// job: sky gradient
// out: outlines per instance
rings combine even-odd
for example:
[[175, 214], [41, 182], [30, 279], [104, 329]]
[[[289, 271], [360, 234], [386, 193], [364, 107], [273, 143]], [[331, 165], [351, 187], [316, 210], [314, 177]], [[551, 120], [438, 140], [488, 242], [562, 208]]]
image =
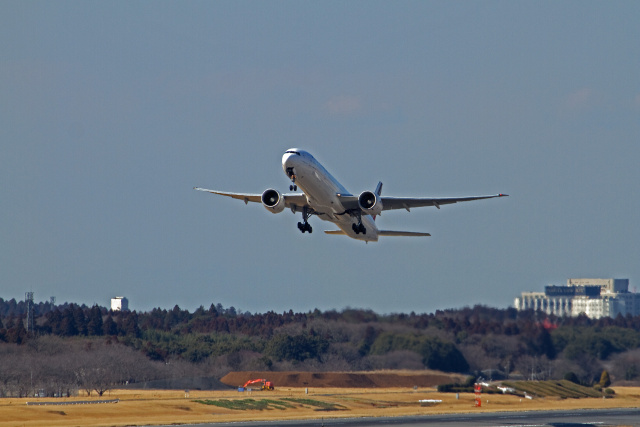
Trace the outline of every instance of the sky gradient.
[[[640, 285], [640, 25], [640, 1], [552, 1], [256, 2], [86, 2], [2, 1], [0, 12], [0, 297], [22, 299], [26, 291], [34, 291], [36, 302], [50, 299], [108, 306], [110, 297], [125, 295], [135, 311], [178, 306], [192, 310], [215, 302], [253, 312], [369, 308], [381, 313], [426, 312], [477, 304], [507, 308], [520, 293], [578, 277], [629, 278], [631, 289]], [[293, 146], [309, 151], [354, 195], [384, 181], [384, 195], [437, 197], [508, 193], [510, 198], [385, 213], [377, 220], [381, 228], [431, 232], [425, 239], [387, 238], [371, 245], [320, 232], [333, 226], [312, 217], [313, 234], [301, 234], [290, 210], [274, 216], [262, 207], [191, 190], [195, 186], [237, 192], [287, 191], [289, 183], [280, 165], [283, 152]]]

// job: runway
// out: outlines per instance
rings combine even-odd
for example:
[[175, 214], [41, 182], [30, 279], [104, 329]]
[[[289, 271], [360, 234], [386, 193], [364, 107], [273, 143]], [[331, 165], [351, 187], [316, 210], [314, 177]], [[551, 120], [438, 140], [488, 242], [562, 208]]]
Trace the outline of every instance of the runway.
[[298, 421], [245, 422], [199, 424], [198, 427], [256, 427], [260, 426], [279, 427], [314, 427], [327, 426], [343, 427], [387, 426], [402, 427], [431, 426], [466, 427], [526, 427], [544, 427], [623, 426], [640, 426], [640, 408], [625, 408], [621, 409], [554, 411], [545, 411], [453, 414], [445, 414], [429, 416], [360, 418], [302, 420]]

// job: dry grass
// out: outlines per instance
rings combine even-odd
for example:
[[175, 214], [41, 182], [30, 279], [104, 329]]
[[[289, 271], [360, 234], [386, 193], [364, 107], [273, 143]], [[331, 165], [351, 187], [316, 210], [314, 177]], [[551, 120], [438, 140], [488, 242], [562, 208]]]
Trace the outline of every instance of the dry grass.
[[[375, 389], [315, 388], [305, 394], [305, 388], [280, 388], [271, 392], [240, 393], [236, 391], [191, 391], [187, 398], [184, 391], [155, 391], [115, 390], [100, 399], [83, 397], [64, 399], [0, 399], [0, 427], [11, 426], [109, 426], [175, 424], [253, 420], [296, 419], [313, 419], [337, 417], [393, 416], [453, 412], [483, 412], [528, 410], [636, 407], [640, 405], [640, 388], [615, 388], [616, 395], [614, 399], [591, 398], [577, 399], [546, 398], [531, 400], [505, 395], [484, 395], [481, 408], [474, 408], [474, 395], [470, 393], [460, 394], [458, 401], [455, 394], [438, 393], [430, 389], [389, 388]], [[310, 399], [347, 409], [336, 411], [319, 411], [316, 405], [298, 405], [294, 408], [258, 410], [237, 410], [202, 404], [194, 401], [226, 399], [236, 400], [249, 398], [257, 400], [266, 399]], [[99, 400], [103, 399], [120, 399], [119, 403], [63, 406], [26, 406], [26, 401], [58, 401]], [[419, 399], [441, 399], [443, 403], [430, 407], [420, 407]]]

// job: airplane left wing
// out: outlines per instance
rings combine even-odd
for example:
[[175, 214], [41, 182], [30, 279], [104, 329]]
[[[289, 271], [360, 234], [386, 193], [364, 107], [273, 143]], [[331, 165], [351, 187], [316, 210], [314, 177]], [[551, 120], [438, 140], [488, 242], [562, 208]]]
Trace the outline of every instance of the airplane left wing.
[[433, 206], [439, 209], [441, 205], [451, 204], [461, 202], [471, 201], [501, 197], [506, 197], [506, 194], [499, 194], [497, 195], [478, 196], [466, 197], [438, 198], [411, 198], [389, 197], [381, 197], [383, 210], [405, 209], [409, 212], [411, 208]]
[[[399, 209], [405, 209], [409, 212], [411, 208], [434, 206], [439, 209], [441, 205], [451, 204], [461, 202], [486, 199], [509, 196], [505, 194], [500, 194], [496, 195], [479, 196], [465, 197], [439, 198], [417, 198], [395, 197], [380, 197], [383, 211]], [[346, 210], [352, 210], [359, 209], [358, 197], [348, 194], [342, 195], [338, 194], [341, 203]]]

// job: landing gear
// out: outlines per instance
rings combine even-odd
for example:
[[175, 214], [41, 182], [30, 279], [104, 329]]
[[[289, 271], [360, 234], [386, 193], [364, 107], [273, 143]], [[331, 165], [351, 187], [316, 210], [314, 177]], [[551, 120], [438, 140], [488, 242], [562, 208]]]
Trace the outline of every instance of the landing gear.
[[356, 235], [361, 233], [366, 236], [366, 229], [362, 223], [362, 218], [361, 211], [357, 211], [356, 215], [358, 220], [358, 224], [352, 224], [352, 229]]
[[303, 233], [306, 231], [310, 233], [311, 235], [312, 231], [312, 228], [308, 222], [302, 223], [303, 222], [298, 222], [298, 226], [299, 230]]
[[308, 222], [309, 217], [312, 215], [309, 211], [309, 208], [305, 206], [303, 209], [302, 213], [303, 217], [303, 222], [298, 222], [298, 226], [299, 230], [303, 233], [308, 232], [311, 234], [313, 230], [311, 226]]
[[292, 181], [292, 185], [290, 185], [290, 191], [297, 191], [297, 185], [295, 184], [296, 176], [293, 168], [292, 167], [288, 167], [286, 171], [287, 174], [291, 180]]
[[366, 229], [362, 223], [358, 223], [360, 224], [352, 224], [352, 228], [356, 235], [361, 233], [365, 235], [366, 235]]

